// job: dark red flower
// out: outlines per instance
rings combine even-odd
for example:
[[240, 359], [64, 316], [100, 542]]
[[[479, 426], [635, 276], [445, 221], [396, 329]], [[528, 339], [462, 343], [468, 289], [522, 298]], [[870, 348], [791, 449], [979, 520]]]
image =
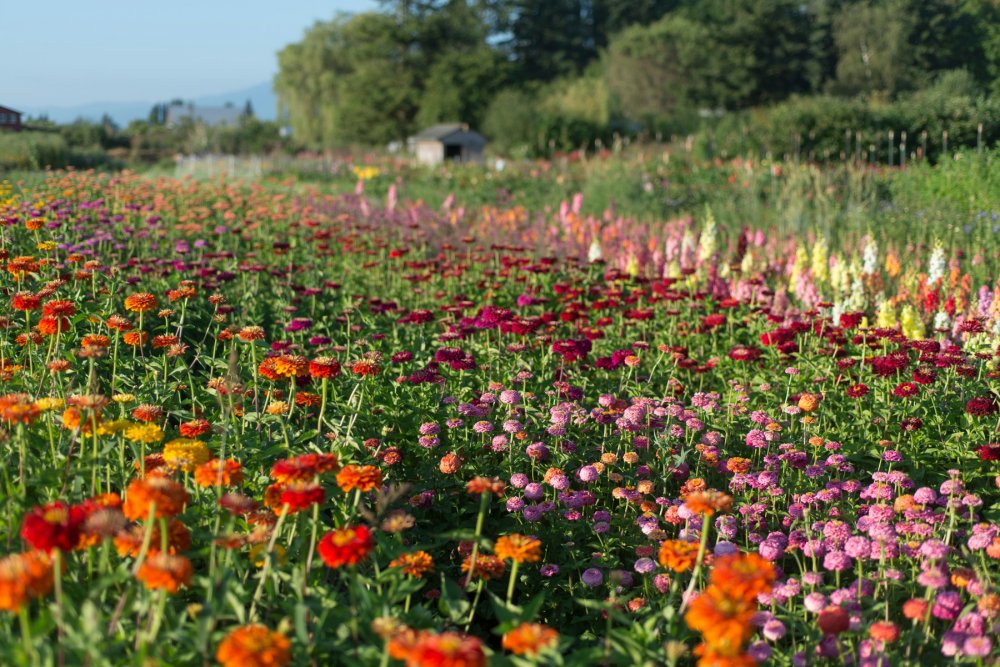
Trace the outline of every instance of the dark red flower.
[[992, 397], [975, 397], [966, 402], [965, 410], [968, 415], [979, 417], [992, 415], [997, 412], [997, 406]]
[[981, 446], [977, 449], [980, 459], [984, 461], [996, 461], [1000, 460], [1000, 443], [989, 443], [989, 444]]
[[71, 506], [59, 501], [35, 507], [25, 516], [21, 531], [21, 537], [33, 548], [47, 552], [58, 549], [67, 553], [77, 546], [83, 521], [87, 518], [85, 511], [79, 506]]
[[847, 388], [846, 395], [852, 398], [860, 398], [868, 394], [869, 390], [868, 386], [863, 383], [857, 383]]

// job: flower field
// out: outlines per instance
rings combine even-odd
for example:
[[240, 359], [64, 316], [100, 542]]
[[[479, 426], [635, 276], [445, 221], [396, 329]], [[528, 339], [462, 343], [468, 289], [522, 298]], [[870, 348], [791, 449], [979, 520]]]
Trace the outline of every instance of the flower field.
[[[0, 341], [0, 665], [436, 665], [813, 665], [996, 664], [1000, 658], [1000, 301], [995, 220], [984, 214], [975, 231], [915, 248], [899, 226], [836, 236], [717, 222], [718, 210], [656, 223], [586, 213], [580, 196], [536, 210], [500, 203], [467, 211], [449, 198], [441, 207], [402, 197], [365, 195], [374, 168], [345, 195], [284, 183], [176, 180], [62, 171], [26, 188], [0, 187], [0, 258], [4, 267]], [[928, 225], [911, 232], [927, 238], [938, 230]]]

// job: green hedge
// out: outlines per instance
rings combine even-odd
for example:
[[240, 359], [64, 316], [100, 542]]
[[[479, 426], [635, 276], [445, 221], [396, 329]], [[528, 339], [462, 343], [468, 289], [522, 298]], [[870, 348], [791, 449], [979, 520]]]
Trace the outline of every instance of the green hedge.
[[[812, 160], [839, 159], [842, 155], [874, 162], [899, 164], [903, 135], [905, 131], [907, 160], [924, 151], [929, 159], [938, 160], [944, 151], [944, 132], [948, 133], [948, 153], [977, 148], [978, 128], [982, 123], [982, 146], [987, 148], [1000, 142], [1000, 99], [979, 97], [942, 98], [932, 95], [915, 95], [892, 103], [876, 104], [827, 96], [793, 98], [775, 106], [727, 115], [706, 125], [701, 137], [703, 150], [713, 155], [754, 153], [760, 155], [771, 154], [777, 158]], [[893, 154], [889, 155], [889, 135], [892, 131]]]

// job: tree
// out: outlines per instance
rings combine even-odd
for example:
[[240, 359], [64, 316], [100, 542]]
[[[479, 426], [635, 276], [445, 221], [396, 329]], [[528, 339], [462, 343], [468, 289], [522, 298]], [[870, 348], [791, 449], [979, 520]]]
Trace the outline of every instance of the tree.
[[606, 76], [610, 92], [617, 100], [621, 111], [625, 116], [638, 121], [649, 121], [671, 113], [682, 107], [692, 106], [699, 101], [699, 66], [702, 61], [704, 45], [709, 38], [708, 30], [702, 25], [677, 15], [670, 15], [649, 26], [635, 25], [623, 31], [612, 40], [605, 55]]
[[322, 146], [353, 142], [380, 143], [403, 137], [410, 126], [416, 110], [416, 92], [413, 71], [408, 67], [405, 47], [397, 20], [387, 14], [367, 13], [349, 17], [341, 16], [330, 22], [314, 24], [301, 42], [287, 46], [279, 54], [279, 72], [275, 79], [275, 87], [283, 113], [287, 116], [297, 139], [307, 144]]
[[503, 64], [496, 53], [484, 45], [474, 50], [446, 52], [439, 57], [431, 67], [424, 85], [417, 116], [417, 125], [426, 126], [439, 122], [460, 121], [475, 125], [479, 124], [499, 86], [504, 81]]
[[842, 8], [834, 22], [834, 36], [837, 47], [838, 57], [834, 90], [843, 95], [893, 95], [911, 86], [914, 72], [913, 50], [909, 48], [908, 39], [913, 27], [913, 15], [896, 11], [896, 7], [889, 4], [877, 4], [865, 2], [856, 2]]

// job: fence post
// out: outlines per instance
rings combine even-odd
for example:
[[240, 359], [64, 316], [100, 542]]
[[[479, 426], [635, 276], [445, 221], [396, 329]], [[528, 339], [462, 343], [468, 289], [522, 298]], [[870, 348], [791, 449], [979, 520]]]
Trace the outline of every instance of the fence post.
[[894, 154], [895, 150], [894, 139], [895, 134], [893, 130], [888, 130], [888, 163], [890, 167], [894, 165]]
[[942, 134], [942, 145], [943, 143], [942, 153], [943, 157], [948, 155], [948, 140], [949, 134], [946, 129]]
[[906, 131], [901, 131], [900, 157], [900, 166], [905, 168], [906, 158], [906, 143], [907, 135]]

